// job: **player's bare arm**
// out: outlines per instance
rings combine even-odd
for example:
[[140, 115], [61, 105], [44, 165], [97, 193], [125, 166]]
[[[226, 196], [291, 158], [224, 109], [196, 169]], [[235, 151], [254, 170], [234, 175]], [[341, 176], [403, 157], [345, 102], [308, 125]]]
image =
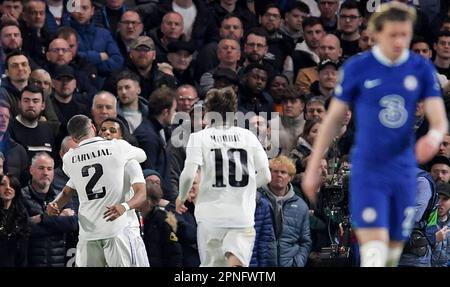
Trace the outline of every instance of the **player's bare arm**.
[[146, 188], [145, 183], [133, 183], [132, 186], [134, 192], [134, 196], [127, 202], [108, 207], [105, 207], [108, 209], [104, 213], [104, 218], [108, 221], [112, 221], [118, 218], [124, 214], [127, 210], [133, 209], [140, 208], [144, 203], [146, 199]]
[[184, 205], [184, 203], [192, 186], [195, 176], [196, 173], [198, 169], [198, 165], [194, 163], [186, 163], [184, 168], [180, 176], [179, 187], [179, 195], [176, 201], [176, 210], [178, 213], [182, 213], [186, 211], [187, 209]]
[[433, 97], [431, 98], [427, 98], [424, 103], [425, 105], [425, 113], [429, 122], [430, 126], [429, 132], [426, 135], [419, 139], [416, 145], [416, 156], [419, 163], [425, 163], [432, 159], [438, 152], [439, 146], [442, 141], [444, 136], [448, 131], [448, 124], [446, 115], [445, 108], [442, 98], [438, 97]]
[[77, 191], [68, 186], [65, 186], [62, 191], [62, 192], [58, 194], [56, 198], [52, 202], [47, 205], [47, 214], [51, 216], [56, 216], [60, 214], [62, 207], [64, 207], [69, 201], [73, 196], [73, 194]]
[[337, 134], [339, 127], [340, 127], [348, 108], [348, 105], [342, 101], [333, 99], [330, 104], [329, 109], [322, 125], [321, 130], [315, 142], [312, 153], [305, 172], [302, 183], [302, 187], [309, 200], [315, 202], [316, 195], [320, 184], [320, 162], [323, 157], [325, 152], [330, 145], [332, 140]]

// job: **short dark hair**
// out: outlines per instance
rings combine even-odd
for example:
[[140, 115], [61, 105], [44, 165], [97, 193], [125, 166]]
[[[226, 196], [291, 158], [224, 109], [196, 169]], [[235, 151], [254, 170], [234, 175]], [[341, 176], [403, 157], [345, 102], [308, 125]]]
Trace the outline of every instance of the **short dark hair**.
[[0, 107], [7, 108], [9, 110], [11, 109], [11, 105], [6, 101], [2, 99], [0, 101]]
[[307, 14], [311, 13], [310, 12], [310, 9], [308, 5], [305, 3], [301, 1], [296, 1], [292, 3], [287, 6], [285, 13], [289, 13], [294, 10], [298, 10]]
[[247, 42], [247, 39], [250, 34], [253, 34], [260, 37], [264, 37], [266, 40], [267, 43], [269, 37], [267, 33], [264, 28], [260, 27], [253, 27], [255, 28], [251, 28], [247, 33], [245, 37], [245, 42]]
[[59, 28], [58, 29], [56, 33], [56, 38], [62, 38], [66, 40], [72, 35], [77, 39], [77, 43], [78, 41], [78, 36], [76, 31], [74, 28], [67, 26], [63, 26]]
[[356, 9], [360, 15], [362, 14], [360, 10], [360, 6], [357, 1], [351, 0], [347, 0], [341, 4], [340, 8], [340, 12], [344, 9], [350, 10], [352, 9]]
[[428, 42], [425, 39], [425, 38], [419, 35], [415, 35], [411, 41], [410, 48], [412, 48], [415, 44], [420, 43], [425, 43], [429, 46]]
[[36, 84], [30, 83], [21, 91], [20, 95], [20, 99], [22, 99], [24, 93], [27, 92], [34, 94], [40, 94], [43, 102], [44, 102], [44, 94], [42, 89], [38, 86]]
[[269, 9], [274, 8], [278, 10], [280, 14], [280, 16], [282, 16], [282, 12], [280, 6], [274, 3], [270, 3], [265, 6], [264, 5], [264, 9], [262, 11], [264, 15]]
[[5, 61], [6, 66], [5, 69], [8, 69], [9, 64], [9, 60], [14, 57], [19, 56], [25, 56], [28, 61], [29, 64], [29, 59], [27, 55], [23, 52], [20, 50], [16, 49], [7, 54]]
[[2, 32], [5, 27], [15, 26], [16, 27], [20, 30], [20, 26], [15, 22], [11, 20], [7, 20], [3, 22], [2, 23], [2, 24], [0, 28], [0, 33]]
[[79, 114], [74, 116], [68, 121], [67, 125], [67, 129], [69, 134], [73, 139], [78, 141], [79, 140], [85, 136], [88, 135], [90, 126], [92, 122], [91, 119], [84, 115]]
[[117, 83], [122, 80], [127, 79], [127, 80], [131, 80], [138, 83], [139, 85], [140, 81], [140, 80], [137, 74], [129, 70], [125, 70], [121, 72], [120, 72], [116, 80], [117, 80], [116, 84]]
[[442, 30], [438, 32], [436, 39], [436, 43], [438, 42], [441, 37], [450, 37], [450, 31], [448, 30]]
[[165, 109], [169, 109], [173, 106], [173, 102], [176, 98], [176, 93], [173, 89], [166, 87], [162, 87], [152, 92], [149, 98], [148, 107], [149, 113], [149, 117], [156, 116], [160, 115], [163, 111]]
[[318, 17], [311, 16], [304, 19], [302, 25], [303, 30], [307, 27], [311, 27], [317, 25], [321, 25], [323, 28], [323, 23], [321, 21]]

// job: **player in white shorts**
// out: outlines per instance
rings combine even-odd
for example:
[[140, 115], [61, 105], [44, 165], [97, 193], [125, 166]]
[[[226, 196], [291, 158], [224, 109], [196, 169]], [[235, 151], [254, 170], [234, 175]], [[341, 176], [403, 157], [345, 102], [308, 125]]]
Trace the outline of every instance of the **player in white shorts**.
[[126, 231], [129, 222], [127, 216], [121, 216], [127, 211], [141, 206], [146, 198], [145, 190], [139, 187], [139, 182], [132, 185], [135, 194], [128, 202], [124, 202], [124, 182], [125, 166], [129, 160], [145, 161], [146, 156], [143, 150], [137, 148], [122, 140], [106, 140], [96, 136], [96, 129], [88, 117], [81, 115], [75, 115], [69, 122], [67, 128], [71, 137], [79, 144], [78, 148], [69, 150], [63, 157], [63, 170], [70, 178], [63, 190], [54, 201], [47, 206], [47, 212], [51, 215], [56, 215], [77, 190], [80, 203], [78, 215], [79, 221], [79, 241], [77, 245], [76, 266], [85, 267], [107, 266], [112, 267], [133, 266], [132, 245], [132, 238]]
[[221, 90], [211, 89], [206, 96], [206, 112], [216, 112], [221, 114], [224, 124], [218, 123], [190, 136], [186, 151], [187, 156], [184, 169], [180, 176], [180, 193], [177, 199], [177, 212], [184, 212], [187, 208], [182, 204], [186, 199], [197, 170], [201, 166], [202, 178], [196, 203], [195, 214], [198, 223], [197, 236], [201, 266], [248, 266], [250, 261], [255, 238], [254, 219], [256, 188], [268, 183], [271, 179], [267, 156], [256, 136], [248, 130], [230, 125], [231, 119], [226, 119], [226, 112], [237, 112], [237, 98], [235, 92], [231, 89], [226, 88]]

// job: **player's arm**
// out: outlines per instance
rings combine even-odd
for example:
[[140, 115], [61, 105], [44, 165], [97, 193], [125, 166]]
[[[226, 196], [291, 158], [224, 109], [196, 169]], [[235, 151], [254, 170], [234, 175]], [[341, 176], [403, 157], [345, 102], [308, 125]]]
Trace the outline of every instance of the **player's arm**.
[[270, 183], [271, 179], [271, 175], [267, 155], [258, 139], [257, 139], [255, 135], [254, 140], [254, 145], [256, 149], [254, 160], [255, 164], [256, 175], [255, 179], [257, 188], [258, 188], [267, 184]]
[[140, 208], [144, 203], [146, 199], [146, 188], [145, 181], [142, 170], [139, 164], [136, 160], [131, 160], [126, 163], [124, 169], [125, 175], [129, 180], [134, 193], [132, 198], [126, 202], [121, 203], [111, 206], [107, 206], [103, 217], [108, 221], [112, 221], [123, 215], [127, 211], [133, 209]]
[[331, 102], [329, 108], [325, 117], [319, 134], [315, 141], [311, 155], [306, 168], [305, 175], [302, 182], [302, 187], [304, 192], [311, 201], [315, 201], [315, 197], [320, 183], [320, 162], [331, 143], [333, 138], [337, 136], [338, 130], [341, 126], [346, 112], [349, 107], [345, 102], [334, 98]]
[[425, 114], [429, 122], [429, 126], [430, 128], [427, 134], [423, 137], [418, 140], [416, 147], [416, 156], [419, 163], [425, 163], [432, 159], [431, 158], [435, 156], [438, 151], [440, 143], [442, 142], [444, 136], [448, 131], [448, 123], [446, 115], [445, 108], [443, 101], [441, 97], [431, 97], [425, 99], [424, 104], [425, 110]]
[[63, 188], [63, 189], [52, 202], [47, 205], [47, 214], [53, 216], [59, 215], [63, 207], [67, 205], [67, 204], [73, 196], [73, 195], [76, 191], [76, 190], [67, 185]]
[[176, 201], [176, 210], [181, 213], [185, 211], [185, 208], [184, 203], [186, 200], [189, 192], [191, 188], [197, 171], [199, 166], [198, 164], [190, 162], [186, 162], [183, 170], [180, 176], [179, 185], [179, 193], [178, 197]]

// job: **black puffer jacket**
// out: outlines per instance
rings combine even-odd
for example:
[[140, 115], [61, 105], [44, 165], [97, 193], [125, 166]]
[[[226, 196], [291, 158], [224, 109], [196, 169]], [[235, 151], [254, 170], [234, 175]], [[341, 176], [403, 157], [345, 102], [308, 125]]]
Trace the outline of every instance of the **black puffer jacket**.
[[47, 216], [45, 211], [47, 204], [54, 200], [57, 194], [52, 188], [46, 193], [40, 193], [36, 191], [29, 185], [21, 189], [26, 208], [30, 217], [40, 214], [42, 215], [42, 220], [39, 224], [31, 223], [32, 228], [28, 253], [28, 265], [38, 267], [64, 267], [65, 262], [66, 244], [65, 239], [67, 233], [77, 231], [78, 226], [77, 221], [77, 216]]

